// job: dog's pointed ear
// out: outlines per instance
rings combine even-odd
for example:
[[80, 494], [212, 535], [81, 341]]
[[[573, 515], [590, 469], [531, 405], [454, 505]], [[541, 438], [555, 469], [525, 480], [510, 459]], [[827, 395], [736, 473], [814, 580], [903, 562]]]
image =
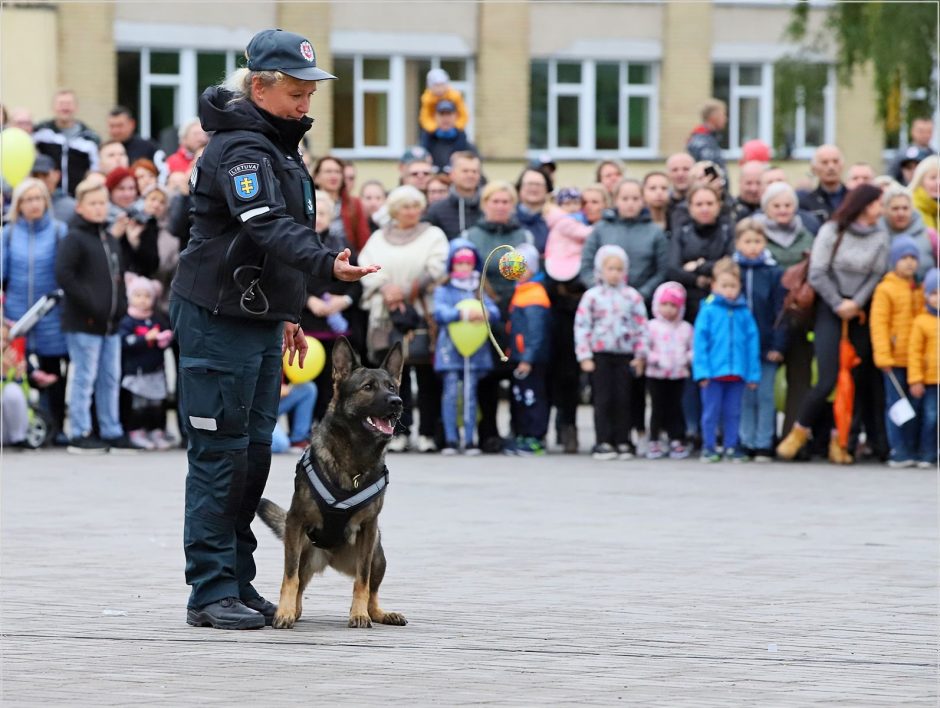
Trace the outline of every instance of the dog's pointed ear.
[[380, 367], [385, 369], [395, 380], [399, 386], [401, 383], [404, 361], [402, 346], [400, 342], [396, 342], [386, 355]]
[[341, 337], [336, 340], [333, 348], [332, 357], [332, 363], [333, 381], [337, 384], [348, 378], [353, 371], [361, 365], [358, 356], [349, 342], [345, 337]]

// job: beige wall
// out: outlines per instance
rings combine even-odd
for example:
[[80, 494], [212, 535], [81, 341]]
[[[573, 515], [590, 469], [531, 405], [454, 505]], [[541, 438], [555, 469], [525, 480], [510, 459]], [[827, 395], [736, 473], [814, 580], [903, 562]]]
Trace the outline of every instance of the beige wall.
[[106, 134], [106, 120], [108, 111], [115, 105], [117, 98], [117, 76], [116, 51], [113, 37], [114, 5], [99, 3], [59, 3], [58, 8], [58, 46], [69, 49], [61, 54], [58, 76], [60, 86], [74, 89], [79, 99], [78, 117], [102, 135]]
[[[531, 24], [529, 33], [532, 57], [548, 57], [566, 50], [577, 40], [626, 39], [660, 40], [662, 35], [662, 17], [664, 10], [662, 5], [628, 3], [612, 4], [587, 2], [557, 4], [545, 3], [530, 3]], [[583, 42], [578, 42], [578, 47], [583, 46]]]
[[[331, 72], [332, 58], [329, 40], [329, 31], [334, 4], [324, 2], [315, 4], [280, 2], [277, 7], [278, 11], [275, 26], [289, 29], [308, 38], [315, 48], [317, 64]], [[332, 146], [332, 128], [333, 124], [332, 107], [332, 80], [318, 82], [317, 91], [311, 104], [310, 114], [317, 120], [308, 135], [312, 137], [312, 150], [315, 155], [327, 154]]]
[[[115, 19], [138, 22], [198, 25], [210, 25], [234, 28], [245, 28], [252, 32], [277, 26], [276, 22], [278, 3], [268, 1], [247, 3], [243, 2], [231, 3], [207, 2], [180, 2], [172, 0], [163, 0], [145, 3], [125, 0], [114, 4]], [[312, 10], [315, 4], [311, 3], [307, 8]]]
[[667, 155], [684, 148], [691, 130], [698, 121], [699, 112], [703, 103], [711, 94], [712, 74], [711, 55], [712, 4], [671, 2], [665, 5], [663, 16], [663, 59], [660, 80], [660, 155]]
[[420, 33], [443, 32], [459, 35], [472, 48], [477, 47], [477, 19], [478, 5], [473, 2], [401, 2], [397, 0], [374, 0], [370, 2], [348, 2], [340, 0], [332, 3], [333, 30], [385, 32]]
[[854, 72], [851, 86], [838, 85], [836, 96], [836, 144], [842, 149], [847, 165], [861, 161], [868, 162], [875, 167], [876, 172], [880, 172], [883, 164], [881, 155], [884, 145], [882, 127], [877, 118], [877, 98], [872, 79], [872, 71], [870, 66]]
[[528, 25], [529, 21], [529, 7], [528, 3], [500, 4], [479, 5], [479, 29], [480, 43], [477, 56], [476, 106], [476, 143], [482, 155], [488, 158], [507, 158], [523, 155], [528, 143], [529, 67]]
[[58, 85], [59, 42], [51, 41], [45, 42], [42, 51], [36, 51], [37, 38], [55, 38], [57, 34], [57, 14], [52, 8], [36, 8], [4, 7], [0, 12], [0, 101], [7, 109], [21, 107], [29, 108], [36, 122], [51, 117], [51, 98]]

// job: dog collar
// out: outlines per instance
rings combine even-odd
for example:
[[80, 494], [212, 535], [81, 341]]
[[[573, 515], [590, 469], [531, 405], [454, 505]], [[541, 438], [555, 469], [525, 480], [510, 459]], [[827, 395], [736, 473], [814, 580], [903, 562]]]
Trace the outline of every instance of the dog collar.
[[332, 549], [345, 542], [345, 529], [348, 521], [358, 511], [372, 502], [383, 493], [388, 484], [389, 472], [386, 466], [378, 480], [367, 487], [350, 493], [334, 485], [321, 474], [314, 464], [310, 448], [307, 448], [298, 463], [303, 469], [316, 502], [323, 518], [323, 528], [307, 529], [307, 534], [316, 547], [327, 549]]

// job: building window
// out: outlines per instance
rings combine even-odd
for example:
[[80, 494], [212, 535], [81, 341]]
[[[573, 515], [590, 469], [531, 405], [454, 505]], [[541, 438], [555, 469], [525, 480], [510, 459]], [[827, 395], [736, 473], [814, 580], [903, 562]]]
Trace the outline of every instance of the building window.
[[[418, 118], [421, 94], [424, 90], [427, 72], [433, 68], [444, 68], [451, 78], [451, 86], [462, 92], [468, 111], [472, 117], [473, 94], [472, 90], [473, 60], [436, 57], [416, 59], [399, 55], [378, 57], [357, 55], [334, 57], [333, 71], [339, 78], [333, 88], [333, 147], [338, 156], [361, 158], [398, 158], [407, 146], [419, 142]], [[472, 137], [472, 121], [467, 127], [468, 136]]]
[[806, 159], [811, 157], [814, 150], [820, 145], [834, 142], [834, 123], [835, 83], [834, 68], [826, 64], [780, 61], [774, 66], [774, 146], [778, 156]]
[[189, 48], [183, 49], [146, 49], [119, 50], [117, 56], [118, 78], [118, 103], [131, 109], [138, 121], [138, 130], [142, 136], [155, 139], [168, 153], [176, 149], [178, 126], [197, 115], [199, 95], [209, 86], [219, 83], [243, 61], [243, 49], [206, 51]]
[[829, 65], [782, 61], [775, 65], [770, 63], [746, 63], [716, 64], [713, 68], [713, 95], [728, 104], [728, 126], [720, 138], [721, 144], [731, 158], [739, 157], [742, 144], [753, 139], [759, 139], [772, 146], [779, 157], [809, 158], [816, 146], [834, 141], [835, 102], [833, 69]]
[[529, 148], [534, 151], [546, 150], [558, 157], [584, 158], [619, 155], [638, 158], [655, 156], [657, 148], [657, 66], [651, 63], [552, 60], [532, 60], [530, 67], [530, 117]]

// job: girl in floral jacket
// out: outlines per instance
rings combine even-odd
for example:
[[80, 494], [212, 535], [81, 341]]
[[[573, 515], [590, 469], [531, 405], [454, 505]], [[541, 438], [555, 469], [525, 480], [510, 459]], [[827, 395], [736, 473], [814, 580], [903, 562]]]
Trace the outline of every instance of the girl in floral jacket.
[[[652, 303], [653, 318], [648, 322], [649, 352], [646, 369], [647, 387], [651, 400], [650, 441], [647, 453], [648, 459], [658, 459], [668, 454], [672, 459], [682, 459], [690, 455], [684, 440], [685, 424], [682, 406], [683, 389], [690, 374], [692, 351], [693, 328], [684, 318], [686, 299], [686, 289], [678, 282], [668, 281], [658, 286], [654, 293]], [[669, 447], [661, 446], [660, 435], [664, 430], [668, 434]]]
[[596, 460], [629, 459], [635, 455], [635, 449], [630, 440], [630, 398], [634, 378], [643, 375], [647, 353], [647, 313], [643, 298], [638, 291], [627, 285], [628, 256], [620, 246], [606, 245], [598, 249], [594, 259], [596, 284], [582, 296], [576, 314], [574, 328], [576, 356], [583, 371], [593, 374], [594, 414], [597, 443], [593, 451]]

